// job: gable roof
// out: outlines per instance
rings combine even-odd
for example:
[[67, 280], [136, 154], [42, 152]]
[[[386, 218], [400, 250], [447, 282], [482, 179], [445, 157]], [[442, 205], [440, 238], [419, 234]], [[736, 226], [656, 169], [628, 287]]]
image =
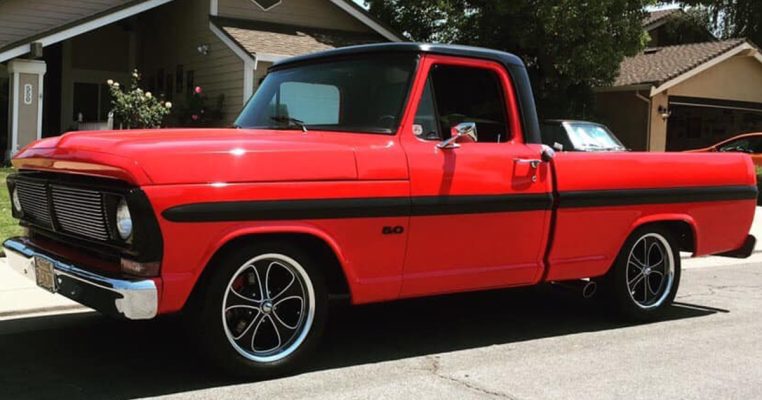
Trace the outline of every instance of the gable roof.
[[380, 20], [371, 14], [364, 8], [352, 0], [328, 0], [338, 7], [351, 15], [390, 41], [405, 41], [404, 37]]
[[263, 54], [281, 56], [291, 56], [333, 49], [339, 47], [387, 41], [386, 39], [378, 34], [371, 33], [367, 34], [354, 32], [322, 29], [226, 18], [213, 18], [212, 22], [239, 46], [252, 55]]
[[[48, 46], [103, 26], [157, 7], [174, 0], [69, 0], [65, 2], [58, 0], [0, 0], [0, 63], [28, 53], [32, 42], [40, 42], [44, 46]], [[404, 40], [400, 35], [377, 19], [351, 0], [326, 0], [332, 3], [339, 9], [349, 14], [388, 40], [397, 41]]]
[[167, 3], [173, 0], [75, 0], [63, 2], [56, 0], [0, 0], [0, 63], [30, 52], [30, 43], [41, 42], [44, 47], [98, 28]]
[[649, 49], [635, 56], [626, 58], [620, 65], [620, 73], [613, 85], [615, 87], [651, 84], [658, 86], [666, 82], [690, 71], [727, 53], [746, 45], [751, 46], [743, 39], [732, 39], [728, 40], [671, 46]]

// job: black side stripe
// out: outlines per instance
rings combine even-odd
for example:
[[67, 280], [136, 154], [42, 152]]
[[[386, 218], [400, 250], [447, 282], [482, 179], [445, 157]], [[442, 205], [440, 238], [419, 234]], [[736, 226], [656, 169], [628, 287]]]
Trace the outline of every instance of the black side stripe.
[[490, 195], [460, 196], [447, 196], [415, 197], [411, 198], [412, 205], [411, 216], [419, 216], [489, 213], [498, 212], [546, 210], [551, 208], [553, 199], [551, 193], [545, 194]]
[[[553, 194], [539, 194], [444, 196], [361, 198], [280, 200], [195, 203], [168, 208], [161, 214], [169, 221], [178, 222], [251, 221], [356, 218], [446, 215], [545, 210], [553, 208]], [[558, 208], [568, 208], [630, 205], [641, 204], [657, 204], [756, 199], [758, 189], [754, 186], [723, 186], [682, 188], [617, 190], [562, 192], [558, 194]]]
[[609, 190], [559, 192], [559, 208], [565, 208], [612, 206], [648, 204], [688, 203], [697, 202], [757, 199], [758, 190], [756, 186], [716, 186], [712, 187], [699, 187], [643, 189]]
[[516, 195], [441, 196], [421, 197], [409, 198], [405, 197], [289, 200], [200, 203], [177, 206], [165, 210], [162, 214], [167, 220], [175, 222], [200, 222], [256, 220], [264, 221], [274, 220], [321, 219], [348, 218], [386, 217], [421, 215], [444, 215], [539, 210], [550, 209], [552, 204], [552, 194], [520, 194]]

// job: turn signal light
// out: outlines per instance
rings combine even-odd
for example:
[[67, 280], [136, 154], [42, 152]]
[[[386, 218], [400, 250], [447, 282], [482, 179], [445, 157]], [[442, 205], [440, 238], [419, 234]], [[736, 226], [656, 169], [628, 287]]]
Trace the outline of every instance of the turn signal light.
[[159, 262], [152, 262], [142, 263], [132, 260], [121, 258], [121, 271], [124, 273], [137, 276], [150, 277], [158, 276], [159, 272], [160, 264]]

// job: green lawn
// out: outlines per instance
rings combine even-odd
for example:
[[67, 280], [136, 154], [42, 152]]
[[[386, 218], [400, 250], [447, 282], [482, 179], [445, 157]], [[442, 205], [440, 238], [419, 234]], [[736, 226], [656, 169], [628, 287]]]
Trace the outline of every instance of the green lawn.
[[10, 237], [18, 235], [21, 233], [21, 229], [18, 224], [18, 221], [13, 218], [11, 214], [11, 205], [6, 184], [6, 176], [14, 171], [10, 168], [0, 168], [0, 242]]

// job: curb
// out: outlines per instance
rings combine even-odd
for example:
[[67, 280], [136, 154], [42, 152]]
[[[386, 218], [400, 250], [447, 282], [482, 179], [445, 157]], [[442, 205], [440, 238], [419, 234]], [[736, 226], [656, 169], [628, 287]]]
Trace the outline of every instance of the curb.
[[[698, 259], [710, 257], [720, 257], [722, 256], [711, 255], [698, 257], [694, 257], [690, 254], [692, 253], [684, 253], [686, 254], [681, 254], [681, 259], [685, 260], [686, 259]], [[749, 257], [753, 256], [757, 254], [762, 253], [762, 249], [758, 250], [754, 250]], [[744, 258], [736, 258], [739, 260], [744, 260]], [[733, 257], [729, 257], [727, 258], [731, 258]]]
[[0, 318], [16, 317], [28, 315], [33, 314], [40, 314], [58, 312], [68, 311], [83, 310], [87, 310], [88, 308], [82, 305], [76, 304], [74, 305], [66, 305], [46, 307], [35, 308], [31, 309], [17, 310], [4, 312], [0, 312]]

